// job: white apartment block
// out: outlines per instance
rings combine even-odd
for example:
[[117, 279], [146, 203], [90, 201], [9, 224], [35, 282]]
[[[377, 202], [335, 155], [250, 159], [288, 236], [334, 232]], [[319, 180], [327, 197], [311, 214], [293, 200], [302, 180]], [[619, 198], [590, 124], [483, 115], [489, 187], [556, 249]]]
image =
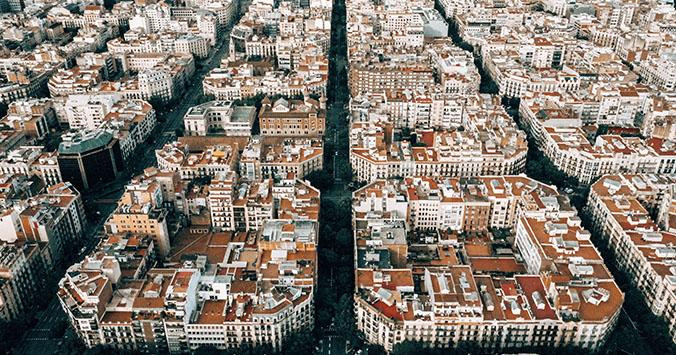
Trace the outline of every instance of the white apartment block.
[[233, 199], [237, 198], [233, 195], [240, 192], [236, 191], [237, 176], [235, 172], [226, 173], [217, 173], [209, 185], [208, 204], [211, 220], [212, 227], [216, 230], [235, 230]]
[[[153, 268], [154, 243], [150, 238], [131, 235], [110, 235], [103, 239], [96, 254], [89, 255], [81, 262], [72, 266], [60, 283], [59, 299], [77, 334], [88, 348], [103, 344], [117, 348], [157, 352], [182, 353], [205, 345], [225, 349], [252, 343], [267, 343], [279, 350], [286, 335], [299, 331], [311, 331], [314, 316], [313, 299], [313, 286], [315, 282], [315, 266], [304, 267], [298, 263], [312, 262], [304, 255], [315, 254], [316, 235], [314, 222], [269, 220], [260, 231], [262, 241], [254, 245], [231, 241], [221, 246], [208, 245], [197, 254], [185, 253], [181, 263], [173, 268]], [[255, 281], [243, 275], [249, 263], [248, 256], [265, 255]], [[215, 261], [204, 257], [220, 251], [222, 260]], [[299, 249], [289, 247], [281, 238], [298, 242]], [[289, 271], [291, 277], [271, 271], [279, 267]], [[291, 229], [299, 231], [290, 233], [281, 231]]]
[[203, 151], [199, 152], [188, 152], [187, 146], [179, 142], [174, 142], [165, 145], [163, 148], [155, 151], [158, 163], [158, 167], [162, 170], [179, 172], [181, 179], [188, 180], [208, 176], [213, 177], [219, 173], [227, 173], [235, 170], [238, 159], [238, 151], [237, 144], [209, 146]]
[[577, 92], [580, 88], [580, 79], [579, 74], [572, 69], [564, 66], [562, 70], [552, 69], [543, 69], [536, 71], [532, 70], [516, 61], [513, 57], [519, 54], [504, 51], [492, 51], [484, 54], [483, 61], [485, 69], [498, 86], [500, 95], [512, 97], [522, 97], [527, 94], [547, 92]]
[[190, 135], [205, 136], [209, 134], [216, 134], [228, 136], [250, 136], [252, 126], [256, 117], [256, 111], [255, 107], [247, 106], [237, 106], [229, 101], [210, 101], [197, 106], [191, 107], [186, 113], [184, 117], [185, 134]]
[[571, 109], [562, 107], [555, 101], [543, 95], [532, 99], [522, 99], [519, 110], [523, 124], [527, 127], [546, 156], [563, 172], [578, 179], [582, 184], [588, 184], [601, 175], [617, 173], [664, 173], [668, 174], [676, 172], [676, 156], [673, 142], [656, 138], [645, 140], [635, 137], [624, 137], [609, 134], [597, 136], [594, 142], [590, 142], [581, 128], [581, 119]]
[[120, 100], [121, 96], [117, 94], [91, 93], [89, 94], [69, 95], [66, 101], [63, 109], [69, 128], [76, 130], [83, 129], [94, 129], [100, 127], [104, 118], [111, 110], [114, 104]]
[[58, 165], [55, 152], [43, 152], [43, 147], [39, 146], [22, 146], [6, 153], [0, 160], [0, 173], [5, 174], [13, 175], [17, 174], [26, 177], [37, 176], [42, 179], [46, 186], [51, 186], [62, 182], [61, 174]]
[[137, 76], [123, 81], [109, 82], [104, 82], [99, 88], [101, 93], [116, 95], [120, 95], [126, 99], [130, 99], [150, 101], [158, 101], [163, 103], [167, 103], [174, 99], [177, 90], [179, 90], [180, 86], [175, 85], [175, 78], [170, 71], [161, 69], [160, 70], [152, 69], [140, 71]]
[[326, 87], [328, 80], [328, 66], [325, 58], [311, 59], [308, 64], [321, 66], [321, 72], [317, 73], [299, 72], [292, 71], [287, 73], [281, 70], [275, 70], [271, 67], [266, 69], [262, 75], [255, 73], [252, 64], [244, 63], [237, 67], [223, 67], [214, 69], [203, 79], [203, 93], [213, 95], [218, 100], [230, 101], [247, 98], [260, 94], [267, 94], [272, 95], [277, 94], [288, 97], [307, 94], [326, 95]]
[[209, 39], [203, 37], [186, 33], [166, 32], [145, 34], [143, 33], [129, 31], [124, 35], [124, 39], [116, 38], [107, 42], [108, 51], [112, 53], [145, 53], [160, 52], [171, 53], [175, 52], [182, 53], [189, 53], [197, 57], [202, 58], [207, 57], [210, 49]]
[[323, 144], [321, 140], [311, 139], [287, 139], [279, 144], [265, 144], [262, 146], [259, 165], [261, 170], [260, 176], [271, 178], [285, 177], [290, 174], [301, 179], [312, 172], [322, 170], [323, 164]]
[[[400, 122], [407, 122], [395, 115], [354, 112], [350, 132], [350, 161], [356, 181], [369, 181], [400, 176], [437, 176], [460, 177], [501, 174], [518, 174], [524, 170], [527, 148], [525, 133], [519, 130], [516, 125], [500, 105], [498, 99], [489, 95], [478, 95], [464, 98], [462, 106], [453, 109], [452, 102], [447, 107], [453, 114], [448, 130], [437, 131], [427, 128], [415, 129], [416, 145], [408, 140], [394, 141], [394, 127], [407, 127]], [[480, 131], [484, 136], [483, 140], [477, 139]], [[386, 121], [389, 119], [399, 119], [394, 122]], [[443, 124], [435, 127], [444, 129]]]
[[[355, 276], [356, 292], [354, 296], [358, 327], [368, 342], [381, 345], [389, 352], [402, 341], [420, 341], [431, 347], [448, 348], [460, 342], [478, 343], [487, 351], [532, 346], [556, 347], [570, 345], [592, 350], [601, 348], [617, 321], [624, 297], [590, 239], [590, 233], [582, 228], [576, 210], [553, 188], [524, 177], [498, 176], [473, 179], [434, 179], [423, 177], [411, 177], [394, 181], [378, 181], [353, 193], [353, 211], [356, 240]], [[477, 245], [465, 240], [466, 257], [456, 260], [459, 238], [444, 228], [453, 226], [461, 230], [478, 231], [495, 225], [516, 229], [515, 247], [523, 261], [517, 261], [513, 255], [473, 252]], [[431, 241], [407, 242], [406, 231], [410, 228], [414, 237], [416, 225], [425, 225], [428, 218], [441, 224], [430, 224]], [[430, 206], [411, 207], [424, 201]], [[535, 195], [540, 203], [532, 203]], [[478, 217], [479, 210], [487, 211]]]
[[119, 3], [114, 5], [112, 11], [107, 11], [103, 6], [97, 5], [86, 5], [82, 14], [74, 14], [67, 9], [61, 6], [56, 6], [50, 9], [47, 15], [48, 19], [53, 22], [62, 24], [64, 28], [78, 28], [93, 24], [120, 26], [128, 25], [130, 19], [133, 15], [134, 8], [133, 3]]
[[671, 91], [676, 89], [676, 50], [671, 52], [665, 53], [658, 57], [656, 56], [652, 56], [648, 59], [641, 62], [636, 70], [643, 80], [645, 84], [651, 85], [655, 85], [660, 89], [666, 91]]
[[670, 93], [664, 93], [663, 95], [650, 98], [642, 124], [641, 129], [643, 135], [662, 139], [676, 141], [676, 94]]
[[663, 317], [668, 324], [670, 334], [676, 342], [676, 270], [673, 265], [676, 258], [676, 251], [673, 246], [676, 239], [673, 233], [661, 229], [651, 217], [652, 212], [662, 203], [665, 196], [669, 196], [676, 181], [673, 175], [624, 175], [605, 175], [593, 184], [586, 208], [593, 221], [594, 230], [606, 240], [610, 249], [614, 254], [616, 262], [621, 269], [628, 273], [632, 282], [642, 293], [648, 306], [654, 314]]
[[101, 72], [102, 67], [94, 65], [93, 66], [81, 67], [77, 66], [69, 69], [62, 69], [53, 74], [49, 80], [48, 84], [49, 92], [52, 97], [61, 96], [67, 96], [73, 94], [83, 94], [90, 91], [102, 81]]

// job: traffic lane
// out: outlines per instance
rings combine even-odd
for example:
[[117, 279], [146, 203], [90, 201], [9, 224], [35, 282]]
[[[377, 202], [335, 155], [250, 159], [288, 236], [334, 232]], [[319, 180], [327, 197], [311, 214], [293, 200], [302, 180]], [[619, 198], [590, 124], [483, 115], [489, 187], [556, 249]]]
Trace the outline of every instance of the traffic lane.
[[347, 343], [345, 339], [339, 336], [326, 336], [320, 340], [320, 344], [319, 348], [318, 353], [324, 355], [343, 355], [347, 354]]

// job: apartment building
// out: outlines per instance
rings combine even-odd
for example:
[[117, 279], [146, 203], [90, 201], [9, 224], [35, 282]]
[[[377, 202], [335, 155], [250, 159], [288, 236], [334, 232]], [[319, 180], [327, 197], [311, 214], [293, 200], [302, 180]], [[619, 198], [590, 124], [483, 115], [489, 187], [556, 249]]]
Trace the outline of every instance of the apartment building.
[[388, 90], [383, 94], [375, 93], [353, 97], [350, 102], [350, 110], [353, 116], [364, 117], [388, 115], [393, 122], [395, 128], [405, 128], [413, 129], [417, 127], [440, 129], [449, 129], [458, 127], [463, 124], [463, 113], [467, 98], [464, 96], [436, 91], [432, 92], [418, 91], [394, 91]]
[[134, 8], [133, 3], [119, 3], [114, 5], [110, 11], [99, 5], [89, 5], [85, 6], [82, 13], [78, 14], [70, 12], [64, 7], [60, 6], [56, 6], [50, 9], [47, 14], [47, 18], [52, 22], [61, 24], [65, 28], [78, 28], [93, 24], [106, 24], [114, 26], [128, 26], [129, 20], [133, 15]]
[[432, 43], [428, 43], [425, 47], [431, 65], [439, 77], [439, 82], [444, 93], [461, 94], [475, 94], [479, 92], [479, 84], [481, 80], [479, 73], [474, 63], [474, 59], [473, 54], [453, 45], [452, 41], [447, 37], [436, 39]]
[[[353, 225], [355, 229], [355, 305], [357, 324], [368, 342], [381, 345], [388, 351], [402, 341], [419, 341], [430, 347], [449, 348], [460, 342], [476, 343], [487, 351], [533, 346], [555, 347], [571, 345], [592, 350], [600, 348], [617, 321], [624, 297], [590, 239], [590, 233], [582, 228], [576, 211], [565, 196], [559, 195], [556, 189], [523, 176], [488, 176], [469, 179], [407, 177], [401, 180], [380, 180], [353, 192]], [[489, 226], [514, 230], [514, 242], [500, 242], [486, 230]]]
[[160, 257], [166, 257], [170, 249], [170, 238], [169, 227], [167, 221], [167, 210], [153, 206], [151, 202], [138, 202], [134, 201], [128, 204], [122, 199], [118, 204], [118, 206], [105, 223], [105, 228], [106, 232], [114, 234], [123, 233], [130, 233], [151, 236], [158, 250], [157, 252]]
[[649, 99], [648, 106], [645, 113], [641, 127], [641, 132], [644, 136], [674, 141], [676, 138], [676, 94], [666, 93], [661, 96], [655, 96]]
[[231, 41], [234, 45], [229, 47], [231, 57], [257, 57], [277, 59], [280, 69], [295, 70], [302, 61], [308, 56], [327, 55], [330, 42], [330, 12], [323, 5], [315, 9], [292, 2], [271, 3], [263, 2], [254, 2], [248, 6], [247, 10], [230, 34]]
[[100, 92], [107, 94], [120, 95], [124, 98], [151, 101], [157, 101], [166, 104], [173, 100], [180, 88], [179, 86], [175, 86], [174, 77], [170, 71], [150, 69], [152, 70], [144, 70], [138, 73], [136, 77], [129, 78], [123, 81], [109, 82], [102, 83], [99, 87]]
[[0, 159], [0, 173], [11, 175], [19, 175], [25, 178], [37, 177], [47, 186], [54, 185], [62, 181], [61, 174], [58, 165], [55, 152], [44, 152], [42, 146], [21, 146], [9, 151], [5, 152]]
[[187, 53], [199, 58], [207, 58], [211, 47], [209, 39], [194, 34], [169, 31], [165, 31], [146, 33], [135, 31], [129, 31], [124, 34], [123, 38], [114, 38], [107, 42], [108, 51], [115, 54], [128, 53], [150, 53], [154, 52], [177, 53]]
[[[108, 303], [114, 301], [111, 308], [115, 309], [117, 305], [123, 310], [127, 310], [126, 314], [131, 318], [134, 301], [124, 295], [136, 296], [136, 293], [127, 293], [128, 287], [118, 287], [113, 291], [113, 285], [128, 279], [139, 279], [153, 264], [153, 258], [156, 251], [152, 238], [125, 234], [111, 235], [101, 240], [96, 253], [86, 257], [79, 263], [72, 265], [59, 283], [58, 299], [76, 333], [87, 347], [111, 343], [119, 335], [126, 338], [126, 343], [134, 339], [130, 332], [126, 334], [114, 331], [118, 329], [125, 331], [111, 323], [105, 328], [102, 323], [105, 317]], [[147, 351], [166, 349], [166, 341], [162, 340], [155, 341], [154, 337], [164, 333], [163, 323], [156, 324], [151, 316], [150, 307], [158, 290], [148, 286], [148, 293], [138, 292], [139, 298], [146, 301], [142, 311], [133, 318], [138, 318], [137, 327], [139, 335], [148, 334], [143, 343]], [[108, 335], [107, 340], [104, 335]]]
[[[284, 338], [290, 333], [303, 330], [311, 330], [313, 321], [313, 289], [316, 271], [316, 223], [308, 221], [291, 222], [278, 220], [269, 220], [260, 232], [251, 234], [253, 244], [235, 241], [230, 234], [222, 234], [200, 249], [175, 255], [173, 267], [153, 268], [152, 257], [154, 249], [152, 239], [139, 237], [132, 234], [110, 235], [102, 241], [97, 251], [78, 264], [73, 265], [60, 283], [59, 299], [78, 335], [88, 347], [104, 344], [121, 349], [178, 353], [193, 350], [200, 346], [214, 346], [221, 349], [234, 347], [249, 343], [268, 343], [279, 349]], [[250, 259], [260, 254], [262, 263], [252, 266]]]
[[39, 97], [47, 91], [47, 83], [51, 75], [56, 68], [51, 65], [38, 65], [31, 67], [20, 64], [15, 64], [0, 71], [0, 102], [7, 104], [19, 99], [34, 97]]
[[234, 211], [235, 207], [233, 203], [234, 199], [246, 193], [247, 186], [243, 186], [244, 191], [241, 192], [237, 190], [237, 176], [235, 172], [217, 173], [209, 185], [208, 204], [211, 220], [212, 227], [216, 230], [235, 230]]
[[[156, 117], [156, 113], [151, 104], [143, 100], [121, 100], [112, 105], [109, 112], [107, 112], [99, 126], [95, 128], [103, 128], [113, 130], [119, 142], [121, 154], [124, 161], [131, 159], [137, 147], [148, 139], [153, 131], [157, 123]], [[98, 123], [95, 121], [90, 123], [86, 128], [90, 129]]]
[[490, 51], [484, 54], [483, 61], [485, 69], [499, 87], [499, 94], [511, 97], [521, 97], [529, 93], [556, 92], [575, 92], [580, 89], [581, 80], [579, 75], [576, 71], [569, 67], [565, 66], [560, 70], [556, 69], [547, 69], [531, 70], [527, 65], [520, 63], [520, 57], [519, 53], [512, 51]]
[[103, 67], [96, 65], [92, 65], [83, 67], [77, 66], [68, 69], [60, 69], [49, 78], [48, 85], [49, 92], [52, 97], [63, 96], [67, 96], [73, 94], [83, 94], [89, 92], [102, 81], [102, 74], [101, 74]]
[[130, 182], [125, 187], [125, 192], [121, 198], [121, 202], [125, 204], [142, 204], [149, 203], [154, 207], [158, 208], [162, 207], [187, 214], [181, 203], [185, 196], [183, 191], [180, 177], [177, 172], [160, 170], [154, 167], [144, 169], [143, 173], [132, 178]]
[[[212, 95], [218, 100], [231, 100], [244, 99], [259, 94], [274, 95], [278, 94], [287, 97], [309, 94], [326, 95], [326, 87], [328, 80], [328, 67], [326, 58], [308, 57], [304, 63], [299, 67], [299, 71], [291, 71], [275, 70], [272, 62], [254, 63], [236, 61], [234, 62], [228, 61], [219, 68], [215, 68], [203, 79], [203, 92]], [[319, 67], [317, 71], [308, 69], [315, 65]]]
[[252, 127], [256, 116], [256, 108], [252, 106], [245, 106], [235, 105], [229, 101], [210, 101], [200, 105], [191, 107], [184, 116], [185, 134], [190, 135], [204, 136], [212, 134], [230, 136], [250, 136]]
[[5, 154], [10, 151], [19, 147], [27, 143], [27, 138], [26, 134], [22, 131], [12, 130], [5, 130], [0, 132], [0, 154]]
[[44, 244], [32, 243], [20, 243], [14, 244], [0, 243], [0, 320], [9, 322], [24, 314], [31, 306], [35, 305], [42, 287], [46, 273], [52, 266]]
[[598, 135], [592, 144], [583, 131], [580, 117], [570, 109], [557, 103], [556, 95], [545, 94], [531, 99], [522, 99], [519, 110], [523, 123], [534, 137], [540, 148], [555, 165], [568, 175], [576, 178], [582, 183], [588, 184], [601, 175], [617, 173], [674, 173], [674, 164], [673, 143], [659, 139], [645, 140], [635, 137], [623, 137], [619, 135]]
[[33, 165], [42, 152], [43, 148], [39, 146], [22, 146], [18, 148], [6, 153], [0, 163], [0, 171], [4, 174], [21, 174], [27, 176], [34, 175]]
[[495, 97], [487, 96], [477, 96], [464, 99], [460, 117], [463, 129], [435, 130], [427, 128], [419, 128], [415, 130], [415, 145], [410, 139], [394, 140], [394, 124], [383, 120], [382, 115], [370, 115], [369, 121], [353, 116], [350, 133], [350, 162], [357, 181], [370, 181], [398, 176], [419, 175], [461, 177], [467, 177], [491, 174], [513, 174], [522, 172], [525, 166], [525, 157], [527, 153], [527, 146], [524, 133], [518, 129], [512, 119], [508, 116]]
[[38, 139], [42, 139], [49, 133], [51, 129], [57, 126], [56, 114], [52, 100], [47, 99], [25, 99], [12, 102], [8, 105], [7, 114], [0, 122], [5, 124], [18, 131], [24, 131], [27, 137]]
[[141, 53], [129, 52], [125, 52], [116, 55], [116, 59], [121, 63], [121, 69], [126, 73], [137, 73], [144, 70], [157, 69], [155, 70], [167, 69], [174, 72], [175, 80], [176, 85], [183, 85], [191, 78], [194, 73], [194, 59], [192, 55], [187, 53], [142, 52]]
[[318, 101], [307, 96], [302, 100], [279, 98], [273, 102], [269, 97], [265, 97], [261, 103], [261, 107], [258, 116], [261, 134], [266, 137], [320, 137], [324, 134], [326, 115], [326, 98], [322, 96]]
[[323, 164], [323, 144], [321, 140], [317, 139], [285, 139], [281, 143], [273, 144], [263, 144], [260, 150], [259, 162], [257, 165], [261, 170], [256, 174], [265, 178], [270, 178], [284, 177], [291, 173], [301, 179], [312, 172], [322, 170]]
[[111, 53], [105, 52], [100, 53], [86, 52], [76, 58], [76, 63], [79, 68], [99, 66], [101, 68], [99, 72], [102, 80], [110, 80], [117, 76], [120, 72], [117, 61]]
[[676, 89], [676, 52], [673, 51], [665, 53], [660, 56], [651, 56], [647, 59], [642, 61], [641, 62], [636, 70], [646, 84], [657, 86], [660, 90], [669, 91]]
[[105, 116], [111, 110], [113, 105], [121, 99], [121, 95], [112, 93], [110, 94], [95, 92], [87, 94], [69, 95], [63, 105], [61, 111], [63, 114], [59, 121], [65, 121], [71, 129], [80, 129], [84, 128], [95, 129], [101, 125]]
[[39, 176], [46, 186], [52, 186], [63, 182], [58, 163], [58, 152], [43, 152], [32, 164], [32, 170], [35, 175]]
[[201, 177], [212, 176], [219, 172], [226, 173], [230, 171], [234, 171], [237, 163], [239, 154], [237, 144], [210, 146], [204, 150], [199, 152], [192, 152], [188, 153], [186, 147], [180, 143], [174, 142], [175, 143], [165, 145], [162, 150], [155, 150], [159, 168], [163, 170], [173, 171], [177, 171], [182, 179], [192, 179]]
[[638, 84], [632, 85], [625, 85], [609, 84], [611, 85], [596, 86], [591, 89], [596, 95], [595, 99], [598, 100], [598, 118], [595, 122], [599, 124], [623, 126], [628, 127], [633, 126], [639, 114], [644, 114], [647, 103], [653, 92], [646, 87]]
[[615, 174], [603, 176], [592, 185], [586, 208], [593, 222], [593, 229], [606, 241], [608, 246], [613, 253], [618, 266], [628, 274], [632, 283], [640, 290], [648, 306], [653, 313], [664, 318], [668, 325], [670, 335], [676, 340], [676, 275], [673, 269], [673, 262], [676, 257], [673, 247], [675, 237], [672, 231], [666, 230], [659, 226], [655, 217], [661, 204], [672, 205], [673, 187], [676, 181], [672, 175], [635, 174]]
[[275, 217], [284, 220], [293, 220], [297, 219], [318, 221], [320, 191], [291, 173], [275, 179], [269, 178], [253, 181], [238, 181], [235, 172], [226, 174], [217, 174], [209, 186], [208, 203], [213, 229], [220, 231], [253, 231], [260, 230], [265, 222]]
[[37, 243], [45, 246], [44, 250], [50, 261], [57, 264], [62, 261], [69, 244], [75, 242], [82, 237], [86, 223], [85, 214], [81, 195], [69, 182], [49, 186], [45, 192], [32, 197], [8, 207], [3, 208], [3, 216], [1, 225], [0, 241], [8, 243]]
[[350, 61], [349, 82], [350, 94], [353, 96], [370, 92], [382, 92], [386, 90], [430, 90], [435, 82], [433, 69], [427, 65], [423, 65], [416, 61], [401, 62], [393, 61], [381, 61], [377, 58], [365, 58], [360, 61]]

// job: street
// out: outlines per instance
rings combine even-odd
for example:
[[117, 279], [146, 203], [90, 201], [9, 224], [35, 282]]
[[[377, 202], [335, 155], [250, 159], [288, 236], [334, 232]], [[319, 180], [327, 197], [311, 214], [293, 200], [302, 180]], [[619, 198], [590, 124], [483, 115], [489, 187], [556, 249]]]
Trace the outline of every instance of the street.
[[344, 355], [348, 353], [347, 350], [348, 345], [345, 339], [339, 336], [332, 335], [328, 335], [323, 338], [319, 341], [319, 350], [316, 352], [320, 355]]
[[143, 154], [130, 160], [132, 174], [121, 177], [88, 195], [87, 198], [92, 201], [103, 199], [103, 198], [117, 200], [123, 192], [124, 186], [128, 183], [132, 176], [140, 174], [145, 169], [156, 164], [155, 150], [162, 148], [166, 143], [176, 140], [175, 134], [175, 130], [183, 125], [183, 118], [189, 108], [197, 104], [197, 100], [202, 92], [202, 83], [203, 79], [210, 70], [219, 66], [222, 58], [228, 51], [228, 39], [231, 31], [227, 30], [220, 42], [220, 48], [216, 47], [209, 57], [203, 60], [201, 69], [196, 69], [194, 79], [179, 98], [175, 106], [163, 114], [164, 118], [164, 122], [159, 122], [151, 136], [155, 138], [144, 144], [144, 149], [140, 149], [136, 153]]
[[[86, 210], [91, 212], [91, 206], [96, 206], [97, 215], [95, 223], [88, 225], [83, 237], [85, 246], [79, 256], [80, 260], [95, 248], [99, 241], [100, 233], [107, 218], [113, 211], [119, 198], [132, 177], [139, 174], [146, 168], [156, 165], [155, 150], [176, 139], [174, 134], [175, 130], [183, 125], [183, 118], [188, 109], [196, 104], [202, 90], [202, 81], [205, 75], [212, 69], [220, 65], [221, 59], [228, 50], [228, 40], [230, 32], [228, 29], [209, 57], [201, 61], [201, 68], [196, 70], [192, 82], [186, 88], [174, 107], [164, 114], [165, 122], [159, 122], [151, 137], [155, 137], [150, 144], [146, 142], [143, 149], [136, 150], [140, 156], [130, 159], [131, 173], [124, 173], [114, 181], [83, 195]], [[35, 326], [24, 334], [24, 338], [14, 353], [28, 355], [62, 353], [68, 353], [71, 349], [61, 349], [66, 346], [58, 328], [68, 321], [59, 303], [55, 290], [49, 290], [45, 292], [52, 295], [49, 305], [44, 311], [38, 312], [37, 316], [38, 320]], [[66, 269], [53, 271], [62, 275]]]
[[61, 334], [55, 334], [59, 327], [63, 329], [67, 321], [66, 317], [62, 309], [56, 296], [54, 296], [47, 308], [39, 313], [40, 315], [37, 324], [25, 334], [19, 348], [14, 351], [18, 354], [50, 354], [59, 348], [59, 344], [63, 339], [54, 337]]

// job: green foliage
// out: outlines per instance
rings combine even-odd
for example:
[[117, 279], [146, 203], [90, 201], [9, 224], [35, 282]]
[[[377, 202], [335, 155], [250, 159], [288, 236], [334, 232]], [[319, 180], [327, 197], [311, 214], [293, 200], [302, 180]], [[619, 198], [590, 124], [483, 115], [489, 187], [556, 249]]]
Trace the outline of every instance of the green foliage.
[[29, 328], [32, 320], [28, 316], [24, 314], [15, 319], [11, 321], [0, 321], [0, 334], [3, 336], [0, 336], [0, 349], [6, 350], [8, 351], [14, 347], [17, 346], [24, 332], [26, 332]]
[[211, 94], [205, 94], [203, 93], [199, 95], [196, 100], [196, 105], [202, 104], [208, 102], [213, 101], [215, 100], [215, 96]]
[[374, 344], [366, 344], [363, 348], [363, 354], [368, 355], [376, 355], [385, 354], [385, 350], [383, 346]]
[[310, 354], [314, 353], [314, 347], [316, 342], [312, 332], [306, 331], [301, 331], [291, 334], [285, 338], [282, 344], [282, 349], [281, 354], [286, 355], [306, 354]]
[[167, 101], [163, 100], [157, 97], [153, 97], [148, 100], [148, 101], [155, 110], [156, 112], [160, 114], [165, 113], [170, 111], [172, 107], [174, 107], [176, 103], [174, 99]]
[[104, 7], [108, 10], [111, 10], [117, 1], [115, 0], [104, 0], [103, 3]]
[[354, 311], [354, 307], [352, 295], [348, 294], [344, 294], [340, 299], [338, 303], [335, 304], [335, 320], [334, 325], [336, 333], [339, 334], [352, 344], [358, 343], [360, 341], [359, 332], [356, 326], [356, 321]]
[[336, 245], [336, 249], [340, 250], [342, 254], [346, 254], [350, 253], [353, 249], [353, 234], [349, 228], [341, 228], [336, 234], [335, 241]]
[[313, 187], [320, 189], [322, 191], [329, 189], [333, 184], [333, 177], [325, 170], [317, 170], [305, 175], [305, 179], [309, 181]]
[[127, 355], [138, 354], [138, 352], [134, 352], [129, 350], [117, 349], [113, 347], [102, 345], [98, 345], [90, 349], [85, 350], [84, 353], [86, 355]]
[[192, 352], [193, 355], [263, 355], [274, 354], [276, 353], [273, 348], [270, 344], [255, 345], [249, 344], [243, 344], [236, 348], [230, 348], [222, 350], [217, 348], [213, 346], [203, 346], [199, 348]]

